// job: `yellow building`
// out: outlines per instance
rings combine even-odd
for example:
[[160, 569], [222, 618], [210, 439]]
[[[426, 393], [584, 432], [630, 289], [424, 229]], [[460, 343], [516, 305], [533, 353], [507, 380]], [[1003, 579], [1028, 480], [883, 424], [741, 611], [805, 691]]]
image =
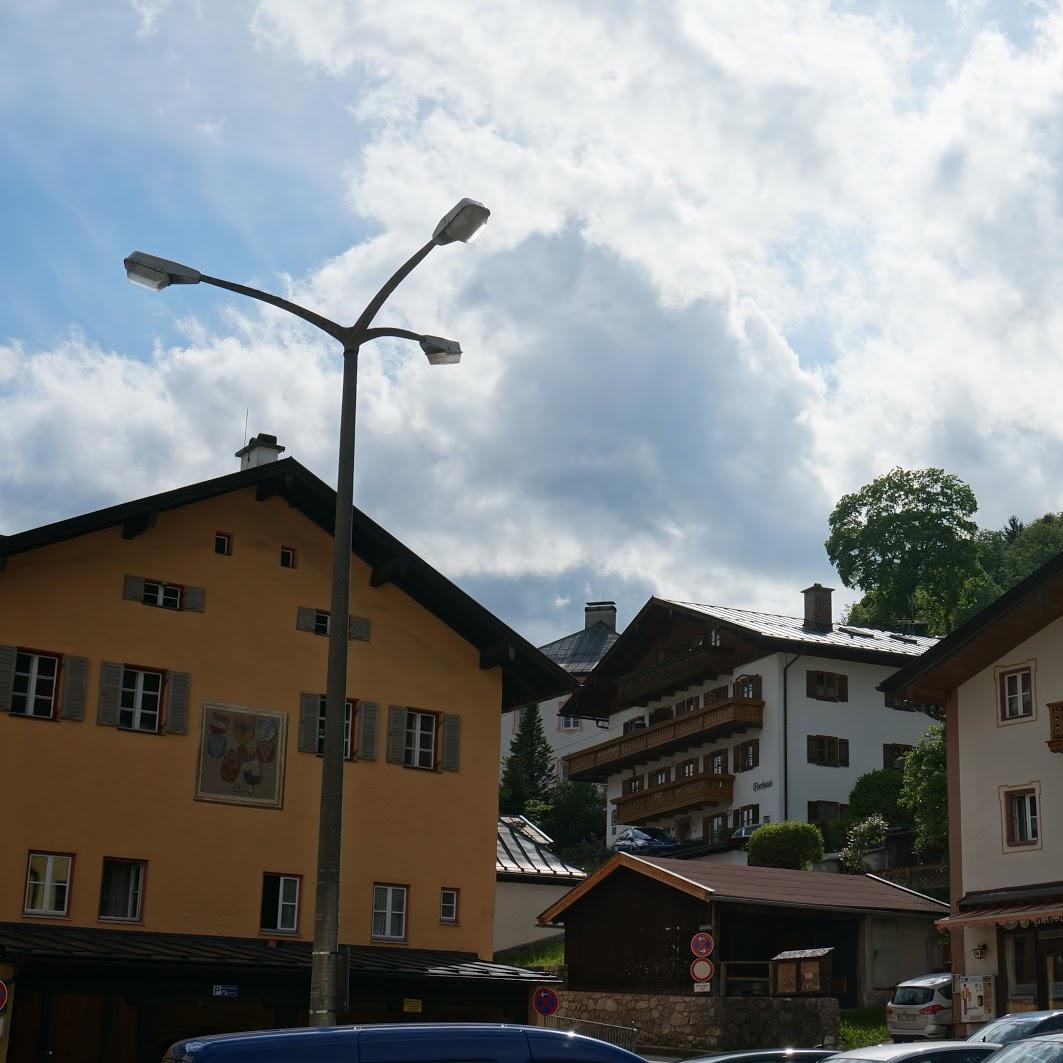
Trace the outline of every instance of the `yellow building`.
[[[333, 491], [292, 459], [280, 460], [273, 437], [255, 437], [234, 474], [0, 539], [0, 949], [0, 977], [13, 989], [0, 1034], [0, 1061], [83, 1059], [89, 1042], [111, 1063], [155, 1057], [163, 1044], [185, 1034], [305, 1022], [321, 765], [318, 753], [326, 663]], [[350, 949], [352, 1020], [467, 1017], [520, 1019], [526, 1015], [527, 989], [518, 972], [492, 964], [500, 710], [555, 695], [573, 685], [561, 669], [367, 517], [355, 511], [350, 637], [340, 940]]]

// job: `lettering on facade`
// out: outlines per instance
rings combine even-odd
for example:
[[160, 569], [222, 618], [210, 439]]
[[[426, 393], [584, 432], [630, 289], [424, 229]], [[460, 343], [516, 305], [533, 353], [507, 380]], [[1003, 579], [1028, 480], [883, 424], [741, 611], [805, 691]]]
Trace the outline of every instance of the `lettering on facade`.
[[762, 781], [754, 782], [752, 788], [754, 792], [757, 792], [768, 789], [773, 787], [774, 780]]

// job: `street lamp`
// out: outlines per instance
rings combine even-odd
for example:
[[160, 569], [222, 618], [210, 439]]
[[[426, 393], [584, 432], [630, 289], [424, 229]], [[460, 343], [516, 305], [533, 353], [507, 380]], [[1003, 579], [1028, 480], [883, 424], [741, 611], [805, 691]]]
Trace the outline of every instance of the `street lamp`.
[[347, 685], [347, 619], [350, 607], [355, 429], [358, 353], [363, 342], [382, 337], [397, 337], [417, 341], [431, 365], [457, 364], [462, 350], [456, 341], [396, 328], [372, 328], [371, 323], [391, 293], [437, 245], [469, 241], [490, 217], [488, 208], [472, 199], [462, 199], [437, 225], [430, 240], [393, 273], [352, 326], [343, 326], [276, 295], [203, 274], [185, 265], [137, 251], [124, 260], [128, 279], [157, 292], [172, 284], [211, 284], [270, 304], [312, 323], [343, 345], [343, 371], [326, 688], [326, 714], [323, 752], [309, 1024], [326, 1026], [335, 1022], [338, 996], [339, 914], [343, 778], [343, 730]]

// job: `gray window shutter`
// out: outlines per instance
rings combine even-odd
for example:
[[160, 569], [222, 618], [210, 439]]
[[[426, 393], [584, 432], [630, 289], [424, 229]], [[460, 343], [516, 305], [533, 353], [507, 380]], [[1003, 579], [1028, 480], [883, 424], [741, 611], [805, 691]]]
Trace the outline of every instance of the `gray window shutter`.
[[320, 695], [311, 693], [301, 693], [300, 698], [300, 706], [298, 740], [298, 748], [299, 752], [317, 753], [320, 715]]
[[315, 631], [315, 619], [317, 611], [315, 608], [299, 606], [297, 610], [297, 619], [296, 626], [298, 630], [311, 631]]
[[12, 698], [14, 674], [17, 652], [16, 647], [12, 646], [0, 645], [0, 711], [10, 711]]
[[386, 760], [390, 763], [404, 763], [406, 720], [406, 707], [390, 706], [388, 712]]
[[144, 595], [145, 579], [142, 577], [127, 575], [124, 577], [123, 592], [123, 598], [142, 602]]
[[62, 672], [62, 690], [59, 713], [61, 719], [84, 720], [87, 688], [88, 659], [84, 657], [69, 656], [64, 658]]
[[97, 717], [97, 724], [104, 726], [117, 726], [118, 721], [120, 692], [122, 680], [123, 664], [102, 661], [100, 671], [100, 686]]
[[348, 640], [369, 641], [371, 633], [371, 622], [369, 618], [350, 616], [348, 623]]
[[357, 757], [362, 760], [375, 760], [377, 755], [378, 703], [359, 700], [357, 707], [358, 720], [357, 741]]
[[849, 767], [849, 739], [839, 739], [838, 744], [838, 762], [839, 766]]
[[454, 714], [444, 714], [442, 732], [442, 753], [441, 766], [444, 771], [458, 771], [460, 764], [460, 739], [461, 717]]
[[183, 607], [185, 611], [204, 612], [205, 608], [205, 589], [200, 587], [185, 587], [182, 594], [183, 600]]
[[190, 682], [190, 677], [189, 673], [171, 672], [168, 676], [168, 689], [167, 706], [164, 729], [167, 733], [180, 734], [187, 734]]

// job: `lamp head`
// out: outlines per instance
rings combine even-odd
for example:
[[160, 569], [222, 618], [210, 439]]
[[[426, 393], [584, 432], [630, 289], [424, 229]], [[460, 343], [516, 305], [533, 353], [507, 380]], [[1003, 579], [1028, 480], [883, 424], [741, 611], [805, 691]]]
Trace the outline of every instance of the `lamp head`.
[[424, 335], [420, 340], [420, 345], [431, 365], [459, 364], [462, 351], [459, 342], [435, 336]]
[[190, 284], [199, 283], [201, 279], [200, 272], [184, 265], [142, 252], [137, 251], [130, 254], [124, 261], [127, 277], [132, 282], [157, 292], [172, 284]]
[[462, 198], [440, 221], [434, 230], [432, 239], [438, 246], [457, 241], [468, 242], [486, 222], [490, 215], [490, 210], [483, 204], [467, 198]]

